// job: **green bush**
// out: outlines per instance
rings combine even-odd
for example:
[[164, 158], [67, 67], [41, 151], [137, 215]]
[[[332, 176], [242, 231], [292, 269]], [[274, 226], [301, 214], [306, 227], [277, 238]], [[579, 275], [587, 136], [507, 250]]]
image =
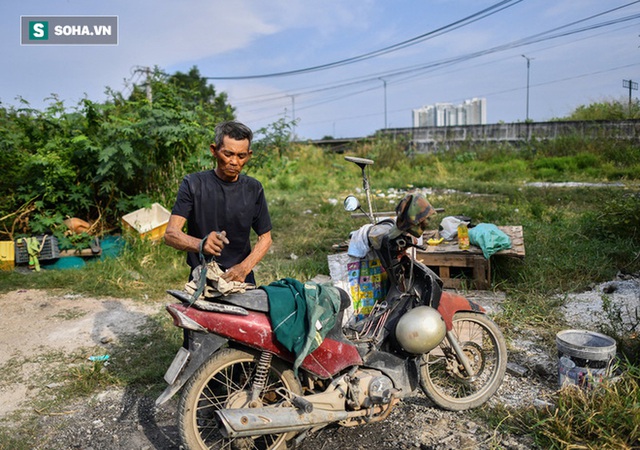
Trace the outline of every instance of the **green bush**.
[[156, 201], [166, 204], [173, 200], [177, 187], [176, 179], [188, 172], [211, 167], [204, 155], [213, 139], [213, 127], [220, 120], [232, 118], [233, 111], [226, 103], [226, 95], [217, 95], [212, 90], [201, 92], [191, 87], [190, 80], [200, 78], [196, 70], [180, 78], [170, 77], [156, 70], [150, 79], [154, 102], [149, 101], [138, 87], [128, 99], [110, 90], [110, 99], [102, 105], [83, 99], [76, 108], [69, 109], [54, 96], [43, 112], [32, 109], [25, 101], [22, 108], [0, 107], [0, 162], [11, 169], [0, 185], [0, 232], [5, 238], [45, 231], [61, 235], [65, 230], [61, 221], [67, 217], [78, 217], [88, 221], [99, 220], [103, 228], [110, 229], [118, 226], [121, 215]]

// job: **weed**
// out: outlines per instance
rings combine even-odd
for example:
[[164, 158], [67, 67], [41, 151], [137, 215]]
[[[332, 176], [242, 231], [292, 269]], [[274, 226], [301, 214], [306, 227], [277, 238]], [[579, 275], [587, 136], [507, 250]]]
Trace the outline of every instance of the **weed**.
[[76, 307], [77, 308], [72, 308], [64, 310], [53, 316], [52, 317], [58, 318], [64, 320], [73, 320], [83, 316], [86, 315], [86, 312], [81, 310], [80, 309]]
[[613, 302], [611, 297], [607, 295], [602, 295], [602, 308], [605, 314], [606, 320], [601, 326], [601, 331], [605, 334], [615, 339], [620, 353], [630, 362], [640, 365], [640, 307], [633, 308], [629, 306], [624, 307]]
[[606, 383], [597, 389], [587, 391], [571, 386], [562, 389], [557, 396], [555, 410], [530, 410], [523, 416], [528, 423], [533, 425], [533, 430], [542, 448], [566, 448], [570, 446], [595, 449], [600, 448], [611, 448], [630, 449], [636, 447], [640, 439], [640, 431], [637, 426], [640, 421], [640, 388], [637, 370], [631, 370], [614, 382]]
[[146, 389], [152, 385], [155, 393], [159, 393], [165, 386], [162, 379], [163, 375], [181, 344], [182, 334], [180, 329], [176, 327], [162, 314], [147, 319], [147, 323], [140, 328], [144, 332], [129, 334], [121, 337], [110, 349], [111, 356], [108, 371], [116, 382], [132, 389]]
[[12, 356], [7, 362], [0, 366], [0, 386], [6, 386], [14, 382], [18, 377], [20, 373], [21, 368], [25, 362], [24, 358], [17, 356]]
[[69, 395], [80, 396], [91, 394], [99, 388], [103, 388], [110, 385], [117, 385], [117, 380], [110, 372], [105, 362], [96, 361], [81, 364], [70, 368], [65, 377], [68, 383], [65, 386], [65, 390], [69, 392]]

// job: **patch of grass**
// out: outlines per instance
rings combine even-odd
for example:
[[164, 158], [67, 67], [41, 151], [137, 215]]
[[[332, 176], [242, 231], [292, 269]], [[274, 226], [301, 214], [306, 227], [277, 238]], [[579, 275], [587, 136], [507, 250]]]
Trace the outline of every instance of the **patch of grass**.
[[53, 317], [58, 318], [64, 320], [73, 320], [81, 317], [87, 314], [87, 312], [85, 311], [80, 310], [80, 309], [76, 307], [74, 308], [66, 309], [58, 313], [51, 317]]
[[[14, 389], [17, 384], [26, 385], [32, 396], [24, 404], [11, 414], [8, 420], [17, 422], [28, 421], [33, 412], [44, 414], [57, 411], [70, 400], [84, 396], [94, 392], [97, 388], [106, 386], [115, 382], [105, 370], [103, 365], [87, 361], [87, 355], [103, 350], [97, 347], [79, 349], [70, 355], [58, 350], [48, 350], [32, 357], [14, 356], [0, 368], [0, 385], [5, 389]], [[2, 430], [0, 426], [0, 442], [2, 442]]]
[[187, 279], [189, 272], [185, 262], [185, 254], [160, 243], [154, 243], [134, 237], [130, 237], [120, 255], [116, 257], [88, 262], [85, 267], [77, 269], [53, 270], [25, 273], [17, 271], [9, 272], [0, 272], [0, 292], [6, 292], [13, 289], [59, 289], [64, 293], [84, 293], [96, 296], [111, 296], [121, 298], [146, 299], [156, 299], [164, 297], [164, 293], [167, 288], [179, 285]]
[[33, 450], [33, 443], [28, 441], [24, 437], [16, 436], [16, 430], [4, 429], [0, 428], [0, 450]]
[[562, 299], [552, 298], [546, 295], [513, 290], [507, 292], [507, 297], [501, 306], [502, 312], [494, 319], [506, 330], [513, 328], [522, 328], [541, 329], [540, 334], [547, 332], [554, 333], [554, 328], [560, 328], [562, 324], [557, 312], [557, 308], [562, 304]]
[[119, 384], [119, 380], [110, 372], [108, 362], [97, 361], [93, 362], [89, 362], [70, 367], [65, 377], [67, 382], [64, 390], [68, 392], [70, 397], [89, 395], [99, 389], [105, 387]]
[[618, 353], [630, 361], [640, 361], [640, 306], [632, 307], [628, 305], [624, 308], [619, 304], [613, 301], [611, 297], [606, 294], [602, 294], [602, 306], [607, 320], [600, 324], [600, 331], [616, 340], [617, 344]]
[[640, 378], [638, 367], [628, 366], [618, 380], [605, 383], [594, 389], [588, 391], [570, 385], [560, 390], [552, 401], [554, 405], [547, 408], [529, 408], [513, 411], [502, 408], [495, 409], [485, 416], [503, 431], [522, 434], [532, 434], [540, 448], [549, 449], [565, 449], [569, 448], [582, 449], [630, 449], [637, 448], [640, 438]]
[[122, 337], [110, 348], [111, 359], [108, 369], [118, 384], [134, 389], [146, 390], [151, 389], [153, 393], [160, 393], [166, 386], [163, 376], [169, 366], [182, 342], [182, 330], [174, 326], [167, 313], [149, 317], [145, 325], [140, 328], [144, 332], [129, 334]]
[[22, 366], [26, 361], [24, 357], [18, 356], [12, 356], [7, 362], [0, 366], [0, 386], [6, 386], [15, 381], [19, 375]]

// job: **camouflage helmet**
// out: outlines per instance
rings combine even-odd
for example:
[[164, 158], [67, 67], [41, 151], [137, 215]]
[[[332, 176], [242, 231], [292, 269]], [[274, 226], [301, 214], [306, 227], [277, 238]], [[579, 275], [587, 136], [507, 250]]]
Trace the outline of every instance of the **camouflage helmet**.
[[397, 219], [396, 220], [396, 225], [399, 230], [406, 232], [416, 237], [422, 236], [426, 219], [436, 212], [423, 194], [415, 192], [413, 193], [408, 193], [399, 203], [396, 208]]

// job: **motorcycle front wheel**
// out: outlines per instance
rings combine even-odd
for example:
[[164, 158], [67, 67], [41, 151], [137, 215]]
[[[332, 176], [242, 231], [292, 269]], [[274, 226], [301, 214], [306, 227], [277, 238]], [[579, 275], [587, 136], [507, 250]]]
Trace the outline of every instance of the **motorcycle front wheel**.
[[501, 384], [505, 376], [507, 361], [507, 351], [503, 335], [495, 323], [483, 314], [467, 312], [459, 312], [454, 315], [452, 334], [459, 344], [469, 363], [472, 374], [467, 373], [453, 349], [448, 335], [438, 347], [422, 357], [420, 364], [420, 385], [427, 397], [440, 407], [447, 410], [458, 411], [477, 407], [484, 403], [494, 394]]
[[[179, 430], [183, 444], [190, 450], [219, 449], [253, 449], [262, 450], [284, 448], [287, 437], [287, 433], [229, 439], [223, 437], [216, 423], [216, 410], [228, 408], [241, 408], [246, 406], [249, 400], [252, 383], [259, 357], [258, 353], [238, 349], [226, 348], [216, 353], [196, 371], [184, 388], [178, 407]], [[259, 399], [262, 407], [277, 403], [283, 399], [278, 389], [282, 388], [301, 396], [301, 386], [294, 376], [293, 371], [274, 358], [271, 363], [265, 387]]]

